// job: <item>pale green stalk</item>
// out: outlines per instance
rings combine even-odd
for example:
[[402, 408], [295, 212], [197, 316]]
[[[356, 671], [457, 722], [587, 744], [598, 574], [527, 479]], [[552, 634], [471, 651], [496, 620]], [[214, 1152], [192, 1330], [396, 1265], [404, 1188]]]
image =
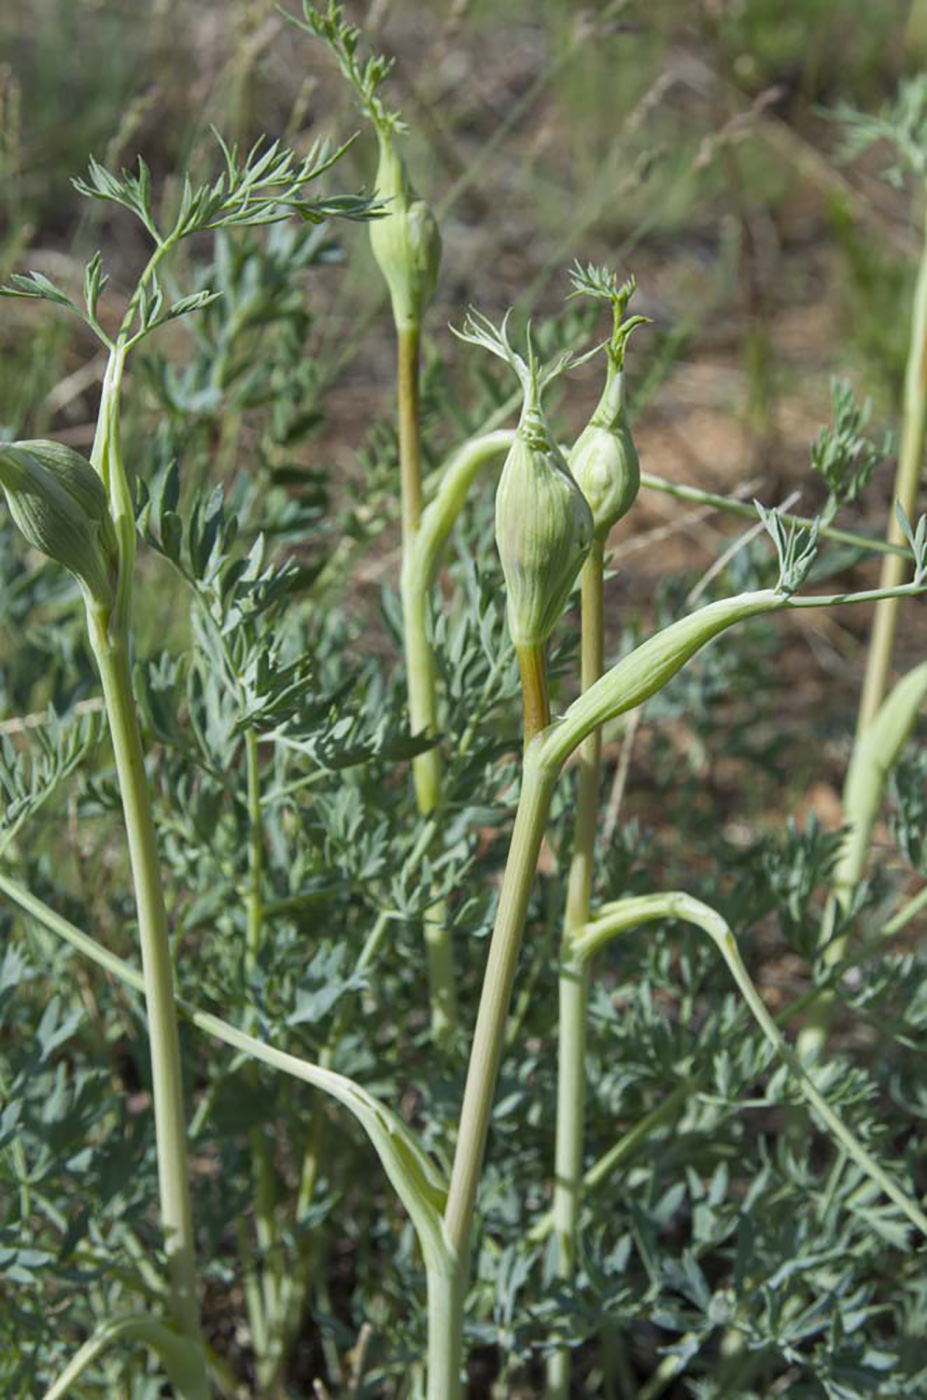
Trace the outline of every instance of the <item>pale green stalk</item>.
[[165, 1238], [173, 1319], [180, 1333], [199, 1345], [200, 1339], [194, 1237], [190, 1197], [181, 1067], [168, 929], [148, 787], [130, 677], [126, 637], [111, 639], [104, 619], [90, 615], [90, 635], [101, 676], [123, 806], [136, 903], [143, 968], [151, 1060], [162, 1226]]
[[199, 1345], [192, 1345], [188, 1338], [181, 1337], [146, 1314], [133, 1314], [104, 1323], [78, 1351], [51, 1387], [45, 1392], [43, 1400], [68, 1400], [81, 1376], [112, 1346], [125, 1342], [137, 1342], [151, 1349], [158, 1357], [177, 1390], [178, 1395], [209, 1400], [209, 1389], [201, 1375], [202, 1355]]
[[[416, 324], [398, 329], [398, 401], [402, 539], [403, 557], [410, 552], [419, 528], [422, 509], [419, 414], [419, 375], [420, 329]], [[437, 727], [436, 685], [433, 656], [427, 635], [427, 599], [412, 598], [403, 587], [404, 622], [407, 630], [406, 645], [407, 681], [412, 732], [434, 735]], [[436, 747], [413, 760], [413, 771], [419, 810], [426, 815], [437, 805], [440, 793], [440, 756]]]
[[[420, 327], [417, 323], [397, 324], [400, 477], [403, 558], [410, 554], [419, 530], [422, 508], [420, 455], [419, 392]], [[401, 587], [405, 655], [411, 732], [436, 738], [438, 727], [436, 677], [434, 654], [428, 634], [429, 593], [418, 591], [404, 571]], [[436, 900], [425, 912], [424, 933], [429, 982], [433, 1036], [438, 1044], [445, 1044], [453, 1037], [457, 1023], [456, 988], [452, 943], [444, 900]], [[441, 794], [441, 760], [437, 743], [413, 759], [413, 779], [419, 812], [426, 817], [439, 805]]]
[[[846, 916], [855, 892], [865, 875], [873, 828], [882, 805], [889, 777], [911, 735], [927, 696], [927, 661], [910, 671], [894, 688], [864, 732], [857, 735], [847, 773], [843, 797], [846, 833], [832, 878], [830, 894], [822, 922], [821, 939], [826, 945], [823, 958], [829, 966], [840, 962], [845, 957], [848, 936], [832, 937], [838, 918]], [[811, 1062], [819, 1056], [827, 1040], [835, 995], [830, 989], [816, 1003], [798, 1039], [798, 1050], [802, 1059]]]
[[[786, 608], [827, 606], [837, 601], [871, 601], [871, 592], [796, 599], [770, 589], [713, 603], [657, 633], [624, 658], [573, 703], [563, 718], [550, 724], [533, 739], [525, 754], [521, 791], [483, 983], [444, 1218], [448, 1246], [459, 1261], [468, 1260], [472, 1224], [516, 967], [529, 899], [552, 792], [564, 763], [581, 743], [600, 726], [642, 703], [665, 685], [700, 648], [734, 623]], [[912, 585], [901, 590], [905, 596], [925, 590]]]
[[[586, 1042], [589, 977], [588, 968], [572, 956], [571, 937], [588, 920], [593, 875], [601, 763], [601, 730], [596, 730], [583, 741], [580, 752], [572, 858], [569, 874], [559, 972], [558, 1077], [553, 1219], [557, 1242], [557, 1275], [569, 1281], [575, 1272], [579, 1213], [582, 1193]], [[604, 644], [603, 594], [604, 590], [604, 541], [597, 535], [582, 570], [582, 599], [581, 684], [584, 692], [599, 678], [603, 668]], [[564, 1348], [551, 1354], [547, 1367], [547, 1393], [554, 1400], [566, 1400], [570, 1392], [571, 1350]]]
[[[264, 1128], [256, 1125], [248, 1133], [255, 1189], [255, 1229], [260, 1259], [253, 1261], [249, 1247], [244, 1252], [248, 1313], [254, 1341], [256, 1366], [259, 1384], [265, 1388], [273, 1372], [274, 1358], [268, 1355], [269, 1342], [278, 1303], [282, 1265], [275, 1221], [276, 1191], [272, 1158]], [[264, 850], [258, 737], [252, 728], [245, 732], [248, 827], [248, 885], [246, 897], [246, 932], [245, 967], [249, 982], [256, 973], [263, 941], [264, 925], [263, 884]], [[253, 1071], [249, 1076], [253, 1085], [257, 1082]], [[242, 1221], [242, 1232], [248, 1228]]]
[[461, 1380], [464, 1309], [468, 1270], [449, 1252], [446, 1257], [430, 1262], [426, 1259], [428, 1333], [427, 1350], [427, 1400], [462, 1400], [464, 1392]]
[[536, 645], [515, 647], [519, 667], [523, 707], [523, 741], [526, 752], [533, 738], [542, 732], [550, 722], [550, 707], [548, 687], [546, 657], [546, 645]]
[[883, 936], [888, 937], [899, 931], [921, 912], [927, 904], [927, 884], [905, 904], [883, 927]]
[[[445, 1190], [433, 1166], [399, 1121], [351, 1081], [276, 1050], [200, 1011], [187, 1012], [196, 1025], [231, 1045], [334, 1095], [360, 1118], [410, 1216], [421, 1241], [428, 1272], [454, 1273], [454, 1288], [443, 1287], [441, 1317], [432, 1309], [429, 1323], [437, 1332], [433, 1354], [441, 1353], [442, 1392], [432, 1389], [429, 1400], [455, 1400], [461, 1364], [462, 1311], [468, 1267], [470, 1234], [520, 944], [551, 795], [563, 764], [578, 745], [601, 725], [643, 702], [663, 686], [701, 646], [737, 621], [789, 607], [824, 606], [837, 598], [792, 599], [770, 590], [712, 604], [656, 634], [610, 670], [570, 707], [565, 717], [536, 736], [525, 755], [521, 793], [490, 948], [464, 1096], [459, 1132], [450, 1181]], [[839, 595], [839, 601], [869, 601], [873, 594]], [[98, 959], [115, 970], [117, 961], [104, 952]], [[925, 589], [913, 585], [898, 590], [905, 596]], [[140, 776], [144, 779], [136, 727], [135, 732]], [[85, 950], [94, 955], [94, 940], [84, 940]], [[153, 827], [148, 847], [154, 852]]]
[[712, 939], [725, 961], [744, 1000], [771, 1046], [790, 1071], [801, 1091], [834, 1139], [927, 1238], [927, 1217], [916, 1202], [893, 1179], [846, 1126], [817, 1089], [804, 1064], [788, 1044], [766, 1007], [746, 969], [733, 934], [722, 916], [700, 901], [683, 893], [672, 892], [625, 899], [602, 908], [573, 941], [575, 954], [581, 960], [589, 960], [615, 937], [656, 919], [675, 918], [691, 923], [700, 928]]
[[484, 978], [473, 1042], [444, 1219], [449, 1246], [458, 1260], [468, 1259], [473, 1215], [488, 1133], [494, 1091], [505, 1038], [505, 1028], [529, 898], [553, 789], [565, 761], [581, 742], [606, 721], [642, 702], [665, 684], [697, 649], [726, 627], [748, 616], [785, 607], [786, 598], [769, 591], [712, 605], [662, 631], [624, 659], [572, 705], [563, 719], [546, 727], [530, 744], [525, 753], [521, 791]]
[[540, 762], [540, 737], [532, 742], [525, 755], [519, 800], [487, 962], [468, 1070], [445, 1218], [450, 1245], [460, 1259], [469, 1254], [470, 1231], [491, 1113], [493, 1096], [504, 1042], [506, 1022], [528, 904], [557, 770]]
[[[133, 495], [121, 452], [119, 397], [136, 291], [112, 351], [105, 376], [92, 457], [107, 489], [119, 550], [119, 571], [115, 603], [108, 612], [87, 601], [88, 632], [100, 673], [121, 794], [137, 912], [144, 978], [151, 1064], [162, 1226], [165, 1237], [172, 1317], [179, 1331], [200, 1351], [201, 1395], [207, 1386], [202, 1358], [181, 1065], [168, 926], [153, 817], [131, 679], [129, 647], [136, 538]], [[138, 286], [151, 276], [167, 245], [159, 245]]]
[[[672, 481], [642, 470], [641, 475], [641, 486], [693, 504], [709, 506], [746, 520], [755, 522], [758, 514], [752, 504], [685, 484]], [[910, 559], [910, 550], [903, 544], [864, 535], [837, 526], [820, 524], [818, 532], [820, 537], [867, 551], [895, 556], [900, 560]], [[784, 523], [808, 529], [815, 523], [812, 517], [801, 516], [787, 511], [779, 511]]]
[[[901, 443], [892, 499], [899, 502], [910, 520], [914, 518], [924, 456], [925, 430], [927, 423], [927, 238], [925, 234], [914, 297], [903, 401]], [[875, 718], [889, 683], [900, 602], [897, 597], [889, 597], [876, 605], [870, 640], [857, 724], [858, 741]], [[905, 559], [893, 554], [883, 561], [880, 583], [882, 589], [893, 589], [901, 583], [905, 572]], [[900, 544], [904, 537], [893, 508], [889, 518], [888, 543]]]

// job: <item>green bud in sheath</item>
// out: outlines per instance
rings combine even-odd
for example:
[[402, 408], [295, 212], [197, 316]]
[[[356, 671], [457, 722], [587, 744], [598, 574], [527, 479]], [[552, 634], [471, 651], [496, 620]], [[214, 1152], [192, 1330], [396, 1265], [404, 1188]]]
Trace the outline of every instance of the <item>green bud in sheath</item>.
[[570, 467], [593, 512], [596, 539], [603, 542], [612, 527], [625, 515], [635, 501], [640, 485], [639, 460], [627, 420], [624, 385], [624, 359], [627, 340], [636, 327], [647, 322], [648, 318], [637, 316], [624, 320], [624, 312], [635, 287], [633, 277], [619, 288], [615, 277], [604, 270], [591, 268], [574, 270], [573, 278], [576, 291], [609, 300], [613, 306], [614, 324], [612, 334], [605, 347], [608, 358], [607, 379], [601, 398], [589, 423], [577, 440], [569, 456]]
[[497, 492], [495, 511], [496, 540], [507, 588], [507, 614], [511, 637], [517, 650], [543, 647], [562, 612], [593, 539], [593, 518], [588, 505], [552, 435], [541, 405], [542, 388], [571, 361], [569, 354], [543, 369], [536, 362], [529, 329], [527, 362], [513, 350], [506, 335], [506, 318], [500, 330], [479, 313], [471, 313], [460, 337], [487, 349], [506, 361], [517, 372], [524, 391], [524, 401], [515, 440], [504, 465]]
[[441, 241], [438, 226], [429, 205], [414, 194], [402, 159], [396, 150], [391, 131], [380, 131], [380, 160], [376, 184], [376, 197], [388, 201], [388, 213], [370, 223], [370, 236], [373, 253], [390, 291], [395, 322], [400, 330], [419, 325], [434, 293], [437, 281], [441, 254]]
[[28, 543], [46, 556], [65, 566], [76, 576], [86, 594], [98, 605], [108, 607], [113, 603], [118, 562], [118, 548], [106, 491], [97, 473], [82, 455], [60, 443], [38, 440], [0, 446], [0, 482], [13, 518]]
[[594, 537], [592, 513], [552, 435], [538, 403], [527, 396], [515, 442], [505, 462], [496, 495], [495, 520], [496, 540], [507, 588], [507, 614], [510, 633], [516, 649], [545, 644], [562, 613]]
[[603, 540], [611, 529], [627, 512], [635, 501], [640, 485], [640, 469], [638, 455], [628, 426], [624, 403], [623, 373], [610, 362], [606, 386], [594, 415], [572, 449], [569, 459], [571, 470], [592, 511], [596, 537]]

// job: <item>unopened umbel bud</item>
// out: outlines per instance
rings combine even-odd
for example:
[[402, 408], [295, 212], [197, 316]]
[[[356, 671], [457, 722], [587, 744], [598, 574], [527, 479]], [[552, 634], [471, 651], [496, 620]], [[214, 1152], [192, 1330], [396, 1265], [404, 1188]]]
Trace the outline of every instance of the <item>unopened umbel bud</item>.
[[516, 439], [505, 462], [496, 497], [495, 522], [496, 538], [507, 589], [507, 618], [515, 648], [542, 646], [547, 641], [565, 606], [593, 539], [593, 520], [590, 509], [548, 427], [536, 395], [527, 395]]
[[370, 222], [370, 236], [373, 253], [390, 291], [395, 322], [400, 330], [419, 326], [436, 288], [441, 254], [441, 241], [438, 226], [429, 205], [414, 193], [403, 162], [389, 134], [380, 134], [380, 160], [376, 184], [377, 197], [388, 201], [388, 213]]
[[82, 455], [60, 443], [39, 440], [21, 442], [0, 447], [0, 481], [12, 515], [27, 542], [43, 554], [70, 569], [93, 602], [105, 607], [112, 605], [118, 561], [118, 547], [105, 488], [97, 473]]
[[610, 359], [606, 385], [596, 411], [576, 442], [569, 456], [570, 468], [592, 511], [597, 539], [604, 540], [611, 528], [629, 510], [637, 495], [640, 484], [639, 458], [628, 425], [624, 399], [623, 370]]

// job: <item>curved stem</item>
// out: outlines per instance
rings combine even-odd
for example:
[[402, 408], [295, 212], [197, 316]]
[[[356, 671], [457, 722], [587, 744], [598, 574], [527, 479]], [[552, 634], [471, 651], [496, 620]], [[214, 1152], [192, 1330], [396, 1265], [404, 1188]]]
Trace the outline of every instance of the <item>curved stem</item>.
[[[145, 984], [143, 974], [69, 922], [19, 884], [0, 873], [0, 890], [45, 928], [137, 992], [144, 993]], [[653, 1130], [670, 1120], [702, 1082], [703, 1072], [686, 1079], [586, 1171], [583, 1184], [587, 1191], [599, 1186], [637, 1151]], [[179, 1009], [195, 1027], [270, 1065], [314, 1084], [318, 1067], [311, 1067], [264, 1044], [195, 1007], [179, 1002]], [[620, 901], [621, 910], [604, 908], [586, 931], [594, 929], [597, 946], [602, 946], [612, 937], [645, 921], [645, 902], [650, 906], [652, 918], [667, 916], [668, 900], [690, 897], [671, 895], [637, 897], [638, 909], [625, 912], [630, 900]], [[881, 936], [866, 947], [869, 953], [880, 950], [884, 938], [899, 930], [923, 906], [927, 893], [925, 888], [884, 925]], [[823, 989], [815, 985], [783, 1009], [774, 1020], [774, 1026], [787, 1021], [817, 1000]], [[554, 1222], [550, 1211], [536, 1222], [529, 1236], [534, 1243], [547, 1237]], [[671, 916], [684, 917], [679, 904]]]
[[[914, 517], [924, 453], [925, 431], [927, 424], [927, 239], [925, 235], [915, 291], [905, 380], [901, 444], [892, 498], [900, 503], [910, 520]], [[894, 596], [877, 603], [872, 629], [857, 724], [857, 739], [864, 733], [874, 718], [886, 691], [891, 667], [900, 601]], [[905, 570], [904, 559], [892, 554], [884, 559], [880, 579], [881, 589], [892, 589], [901, 584]], [[887, 539], [890, 544], [900, 544], [903, 537], [894, 509], [890, 513]]]
[[[834, 939], [833, 934], [839, 917], [847, 915], [854, 894], [864, 876], [870, 852], [872, 831], [882, 805], [889, 777], [910, 737], [927, 695], [927, 661], [909, 671], [895, 686], [865, 730], [856, 736], [844, 786], [843, 801], [846, 832], [831, 880], [831, 890], [820, 929], [825, 963], [831, 966], [844, 960], [848, 941], [846, 932]], [[826, 1043], [835, 994], [831, 988], [818, 1000], [798, 1038], [798, 1052], [803, 1061], [811, 1063], [820, 1055]]]
[[430, 588], [434, 581], [441, 552], [452, 528], [463, 507], [470, 488], [479, 472], [492, 460], [507, 453], [516, 439], [515, 430], [501, 429], [484, 433], [467, 441], [456, 451], [442, 471], [435, 493], [422, 512], [419, 530], [407, 562], [420, 572], [423, 587]]
[[646, 922], [669, 917], [684, 920], [703, 930], [713, 941], [724, 959], [745, 1002], [773, 1049], [790, 1071], [801, 1091], [834, 1139], [922, 1233], [927, 1237], [927, 1216], [846, 1126], [817, 1089], [807, 1069], [785, 1039], [761, 998], [743, 962], [733, 934], [722, 916], [699, 900], [679, 891], [625, 899], [604, 907], [574, 940], [573, 947], [578, 958], [588, 960], [611, 939]]
[[192, 1346], [190, 1340], [179, 1336], [146, 1314], [133, 1314], [106, 1322], [79, 1349], [63, 1372], [45, 1393], [44, 1400], [66, 1400], [83, 1373], [106, 1351], [115, 1344], [128, 1341], [138, 1342], [150, 1348], [158, 1356], [182, 1400], [209, 1400], [209, 1388], [202, 1366], [202, 1354], [199, 1345]]

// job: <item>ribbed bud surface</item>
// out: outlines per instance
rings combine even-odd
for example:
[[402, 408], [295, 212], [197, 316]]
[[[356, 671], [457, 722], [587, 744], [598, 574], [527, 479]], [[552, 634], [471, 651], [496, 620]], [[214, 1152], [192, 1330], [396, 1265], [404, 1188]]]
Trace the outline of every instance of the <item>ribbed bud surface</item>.
[[597, 409], [570, 453], [570, 468], [592, 511], [596, 536], [602, 540], [630, 508], [636, 498], [640, 484], [639, 460], [631, 435], [624, 406], [623, 374], [610, 367], [609, 378]]
[[593, 522], [591, 511], [539, 411], [524, 414], [516, 440], [507, 457], [497, 491], [495, 516], [496, 538], [507, 589], [507, 615], [512, 640], [517, 648], [543, 645], [559, 619], [592, 542]]
[[0, 482], [13, 518], [29, 544], [71, 571], [96, 603], [106, 606], [112, 605], [118, 556], [117, 544], [105, 489], [93, 467], [80, 454], [59, 443], [39, 440], [16, 443], [0, 448]]
[[441, 241], [438, 226], [429, 205], [414, 194], [402, 161], [391, 141], [381, 137], [381, 150], [376, 189], [377, 197], [389, 201], [389, 213], [371, 222], [370, 235], [373, 253], [390, 292], [396, 324], [401, 328], [420, 324], [436, 288], [441, 256]]

